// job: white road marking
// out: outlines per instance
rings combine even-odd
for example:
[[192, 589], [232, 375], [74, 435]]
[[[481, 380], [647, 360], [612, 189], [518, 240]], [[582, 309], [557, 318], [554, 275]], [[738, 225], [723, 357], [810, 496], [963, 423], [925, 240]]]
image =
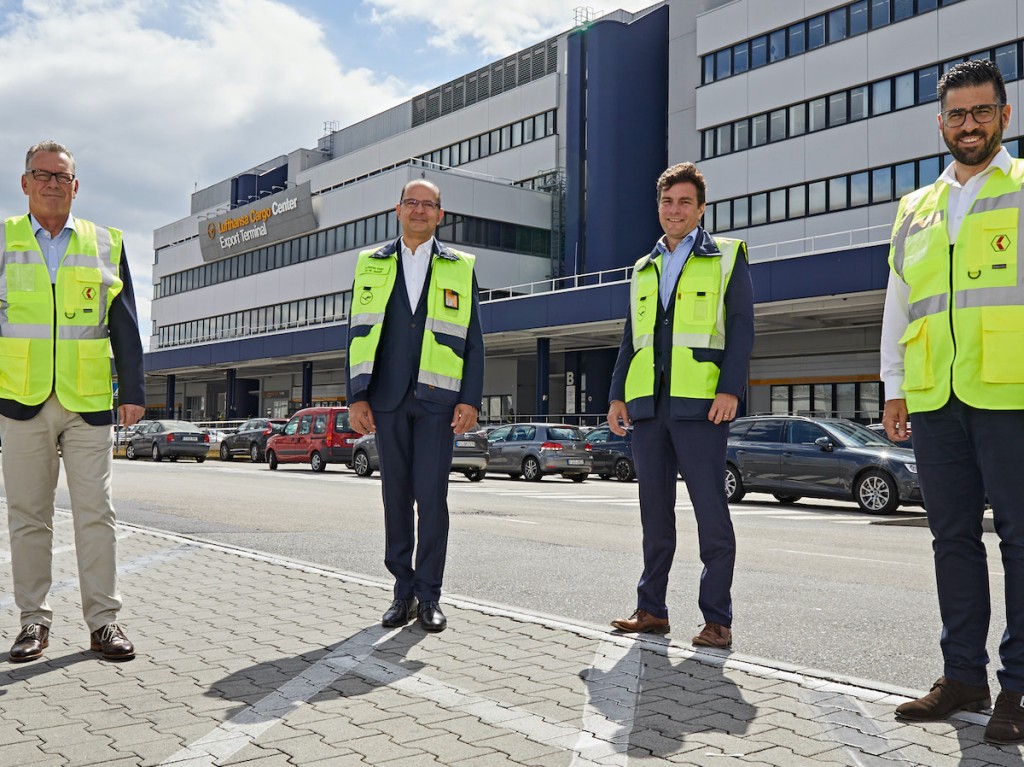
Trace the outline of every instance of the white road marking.
[[475, 514], [473, 515], [464, 515], [464, 517], [490, 519], [498, 521], [532, 525], [536, 525], [540, 522], [526, 520], [522, 520], [509, 517], [504, 517], [495, 515]]
[[887, 560], [849, 556], [803, 551], [775, 549], [768, 550], [784, 553], [808, 556], [815, 556], [829, 558], [858, 561], [879, 563], [891, 565], [897, 564], [904, 565], [913, 564], [908, 562], [896, 560]]

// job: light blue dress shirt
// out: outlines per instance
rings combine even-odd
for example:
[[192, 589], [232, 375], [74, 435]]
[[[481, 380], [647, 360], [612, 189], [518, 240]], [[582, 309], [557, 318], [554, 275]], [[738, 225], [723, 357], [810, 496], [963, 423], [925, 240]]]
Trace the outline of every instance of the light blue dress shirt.
[[683, 238], [673, 251], [669, 252], [664, 235], [657, 243], [656, 247], [662, 255], [662, 268], [659, 286], [659, 292], [663, 308], [667, 309], [683, 268], [692, 251], [698, 227], [696, 227]]
[[62, 231], [56, 237], [52, 237], [49, 232], [40, 225], [30, 213], [30, 222], [47, 264], [51, 278], [51, 283], [55, 285], [57, 271], [66, 252], [72, 233], [76, 231], [74, 218], [70, 213]]

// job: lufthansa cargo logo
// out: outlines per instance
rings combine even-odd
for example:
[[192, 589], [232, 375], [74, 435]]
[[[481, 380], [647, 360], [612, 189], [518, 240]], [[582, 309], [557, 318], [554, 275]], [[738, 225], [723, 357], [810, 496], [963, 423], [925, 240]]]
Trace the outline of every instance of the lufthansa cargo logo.
[[364, 290], [361, 294], [359, 299], [361, 304], [364, 305], [369, 304], [372, 300], [372, 293], [368, 290]]
[[91, 300], [95, 298], [96, 294], [96, 289], [92, 287], [85, 287], [82, 292], [83, 297], [87, 300]]
[[216, 234], [216, 227], [212, 222], [208, 224], [207, 231], [208, 236], [211, 240], [215, 238]]
[[1005, 234], [1001, 234], [994, 237], [991, 243], [992, 249], [997, 252], [1002, 252], [1007, 250], [1011, 244], [1011, 240], [1009, 236]]

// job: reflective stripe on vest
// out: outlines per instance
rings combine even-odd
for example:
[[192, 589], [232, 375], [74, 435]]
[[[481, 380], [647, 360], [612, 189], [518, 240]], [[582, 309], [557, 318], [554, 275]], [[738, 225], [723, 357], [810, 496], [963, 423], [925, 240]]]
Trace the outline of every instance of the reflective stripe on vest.
[[932, 411], [943, 406], [953, 393], [968, 405], [989, 410], [1024, 408], [1024, 282], [1024, 266], [1019, 259], [1022, 216], [1024, 212], [1024, 162], [1014, 159], [1008, 175], [997, 168], [991, 171], [959, 230], [951, 259], [947, 225], [948, 185], [939, 181], [902, 198], [894, 229], [889, 261], [894, 273], [910, 287], [909, 324], [900, 342], [904, 349], [904, 393], [910, 412]]
[[[455, 404], [461, 391], [465, 348], [472, 311], [472, 295], [474, 256], [449, 249], [455, 258], [436, 255], [432, 260], [426, 299], [426, 318], [417, 381], [417, 395], [428, 400]], [[397, 280], [397, 254], [382, 256], [383, 251], [366, 251], [360, 254], [353, 285], [353, 307], [358, 306], [358, 312], [353, 308], [349, 330], [349, 365], [352, 393], [368, 390], [372, 378], [387, 305]]]
[[3, 267], [0, 271], [0, 397], [29, 405], [41, 404], [53, 391], [63, 406], [72, 412], [99, 412], [113, 407], [108, 322], [110, 304], [123, 288], [119, 273], [123, 237], [119, 230], [102, 228], [84, 219], [77, 219], [67, 250], [57, 270], [55, 283], [51, 283], [49, 269], [31, 226], [28, 215], [6, 219], [2, 236]]
[[[720, 371], [715, 363], [694, 360], [693, 349], [725, 349], [725, 317], [724, 298], [738, 255], [746, 256], [746, 247], [742, 241], [715, 237], [719, 255], [690, 254], [677, 282], [673, 318], [671, 366], [671, 397], [714, 399]], [[658, 309], [661, 255], [653, 259], [647, 255], [636, 262], [631, 280], [630, 307], [634, 354], [626, 376], [625, 395], [627, 403], [639, 401], [654, 402], [654, 346]]]

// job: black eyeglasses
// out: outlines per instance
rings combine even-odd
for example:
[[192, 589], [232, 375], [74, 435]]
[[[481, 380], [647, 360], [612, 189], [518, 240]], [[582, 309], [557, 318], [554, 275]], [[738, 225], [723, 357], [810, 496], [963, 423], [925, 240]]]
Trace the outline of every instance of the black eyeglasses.
[[438, 202], [427, 200], [419, 200], [411, 198], [408, 198], [401, 201], [401, 205], [407, 208], [415, 209], [421, 207], [426, 211], [432, 211], [440, 208], [440, 204]]
[[70, 185], [76, 178], [75, 174], [60, 172], [52, 172], [41, 169], [29, 169], [25, 172], [33, 177], [33, 179], [41, 183], [48, 183], [52, 178], [56, 178], [59, 183], [65, 185]]
[[997, 103], [976, 105], [968, 109], [958, 108], [952, 109], [942, 112], [944, 124], [948, 127], [959, 127], [964, 124], [968, 113], [970, 113], [977, 124], [985, 124], [994, 120], [1002, 107], [1002, 104]]

